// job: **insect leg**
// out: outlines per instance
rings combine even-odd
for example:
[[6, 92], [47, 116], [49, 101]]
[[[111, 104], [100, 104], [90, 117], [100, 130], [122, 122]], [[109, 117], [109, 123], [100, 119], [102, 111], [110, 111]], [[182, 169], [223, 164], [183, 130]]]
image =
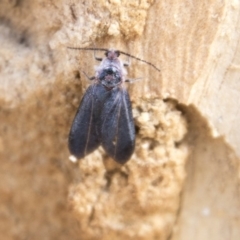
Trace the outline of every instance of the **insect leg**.
[[129, 67], [131, 63], [130, 61], [130, 57], [128, 55], [127, 58], [128, 56], [127, 62], [125, 62], [123, 63], [124, 67]]
[[104, 60], [103, 59], [103, 58], [96, 57], [96, 50], [94, 48], [94, 56], [95, 60], [100, 61]]
[[125, 82], [132, 83], [133, 83], [142, 79], [144, 78], [140, 77], [139, 78], [131, 79], [126, 79]]
[[82, 71], [84, 74], [88, 79], [89, 80], [91, 81], [96, 79], [96, 77], [95, 76], [91, 77], [90, 77], [83, 71]]

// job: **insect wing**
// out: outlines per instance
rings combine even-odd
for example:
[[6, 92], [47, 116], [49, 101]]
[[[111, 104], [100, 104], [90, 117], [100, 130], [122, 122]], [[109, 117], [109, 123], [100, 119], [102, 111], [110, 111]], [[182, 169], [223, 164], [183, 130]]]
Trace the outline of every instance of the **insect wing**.
[[78, 110], [74, 119], [69, 135], [69, 149], [71, 153], [78, 158], [81, 158], [93, 151], [101, 144], [99, 139], [97, 130], [98, 120], [96, 117], [96, 112], [98, 108], [98, 103], [95, 97], [96, 85], [91, 85], [87, 90], [83, 97]]
[[126, 162], [131, 156], [134, 150], [135, 144], [135, 130], [134, 123], [132, 115], [132, 110], [130, 101], [128, 93], [125, 89], [117, 87], [108, 92], [111, 95], [106, 98], [103, 107], [101, 115], [101, 142], [106, 152], [114, 159], [118, 162], [122, 164]]

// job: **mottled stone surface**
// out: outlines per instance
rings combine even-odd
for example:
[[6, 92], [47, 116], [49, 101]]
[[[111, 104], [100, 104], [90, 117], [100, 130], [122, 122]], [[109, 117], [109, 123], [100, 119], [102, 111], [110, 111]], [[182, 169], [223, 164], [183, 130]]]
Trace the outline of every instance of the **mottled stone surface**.
[[[129, 239], [220, 240], [240, 238], [239, 173], [240, 140], [239, 127], [239, 73], [240, 69], [239, 46], [239, 1], [233, 1], [153, 1], [78, 1], [2, 0], [0, 4], [0, 172], [0, 231], [5, 240], [100, 239]], [[161, 73], [141, 62], [130, 58], [129, 77], [142, 79], [127, 86], [131, 97], [137, 134], [136, 149], [132, 158], [125, 166], [119, 166], [100, 148], [75, 165], [68, 160], [67, 138], [70, 126], [84, 91], [90, 83], [82, 73], [83, 69], [91, 77], [94, 73], [95, 63], [92, 52], [72, 51], [66, 46], [116, 48], [151, 62], [161, 69]], [[121, 55], [123, 61], [129, 60]], [[96, 54], [102, 56], [102, 51]]]

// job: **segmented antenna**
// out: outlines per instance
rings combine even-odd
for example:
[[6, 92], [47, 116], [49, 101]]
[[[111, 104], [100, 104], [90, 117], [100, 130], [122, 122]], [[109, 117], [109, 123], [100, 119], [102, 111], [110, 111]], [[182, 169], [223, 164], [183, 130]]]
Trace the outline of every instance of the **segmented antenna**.
[[[160, 72], [161, 70], [155, 66], [155, 65], [150, 62], [147, 61], [134, 56], [128, 53], [121, 51], [117, 51], [121, 54], [125, 55], [129, 57], [145, 63], [151, 66], [155, 69]], [[68, 47], [66, 48], [77, 50], [90, 50], [105, 51], [105, 52], [109, 50], [110, 49], [102, 48], [93, 48], [95, 47], [91, 48], [92, 47], [88, 48], [74, 47]]]

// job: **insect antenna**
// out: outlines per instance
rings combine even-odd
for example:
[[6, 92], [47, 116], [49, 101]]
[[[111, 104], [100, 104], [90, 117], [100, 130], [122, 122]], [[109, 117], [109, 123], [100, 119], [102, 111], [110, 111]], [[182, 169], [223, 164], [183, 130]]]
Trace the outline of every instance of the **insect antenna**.
[[88, 48], [86, 48], [82, 47], [84, 48], [80, 47], [67, 47], [68, 49], [79, 50], [90, 50], [95, 51], [93, 50], [101, 51], [105, 51], [105, 52], [109, 50], [110, 49], [102, 48], [98, 48], [94, 47], [90, 48], [92, 47]]
[[119, 51], [119, 53], [127, 56], [137, 60], [145, 63], [151, 66], [155, 69], [160, 72], [161, 70], [155, 66], [155, 65], [150, 62], [147, 61], [134, 56], [128, 53], [121, 51]]
[[[141, 59], [130, 54], [122, 51], [117, 51], [121, 54], [125, 55], [129, 57], [145, 63], [151, 66], [158, 71], [161, 72], [161, 70], [153, 64], [152, 63], [147, 61], [143, 59]], [[77, 50], [90, 50], [105, 51], [105, 52], [109, 50], [110, 49], [102, 48], [96, 48], [94, 47], [90, 48], [92, 47], [88, 48], [74, 47], [68, 47], [66, 48]]]

